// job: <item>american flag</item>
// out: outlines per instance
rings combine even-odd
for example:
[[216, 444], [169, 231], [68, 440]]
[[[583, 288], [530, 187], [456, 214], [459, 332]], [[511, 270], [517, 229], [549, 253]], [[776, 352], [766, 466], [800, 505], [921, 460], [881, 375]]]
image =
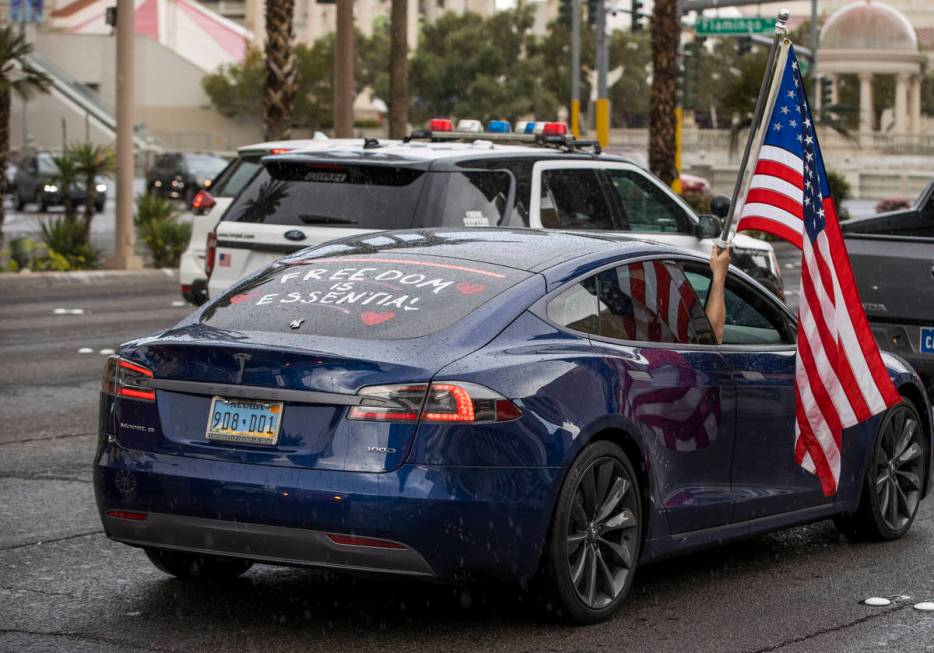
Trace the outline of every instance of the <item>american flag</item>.
[[226, 253], [218, 253], [218, 265], [221, 267], [231, 267], [231, 255]]
[[757, 229], [782, 237], [803, 250], [795, 378], [796, 388], [796, 461], [819, 478], [824, 495], [835, 495], [840, 475], [842, 431], [881, 412], [901, 400], [882, 361], [860, 301], [828, 185], [826, 174], [793, 47], [785, 45], [780, 53], [772, 95], [774, 106], [758, 137], [763, 141], [736, 230]]
[[[692, 343], [695, 326], [693, 322], [697, 308], [697, 300], [693, 290], [680, 270], [672, 270], [663, 262], [654, 260], [622, 266], [616, 269], [617, 279], [621, 295], [616, 301], [625, 302], [631, 300], [631, 307], [616, 311], [622, 318], [623, 338], [627, 340]], [[601, 300], [614, 302], [613, 296], [607, 297], [601, 290]]]

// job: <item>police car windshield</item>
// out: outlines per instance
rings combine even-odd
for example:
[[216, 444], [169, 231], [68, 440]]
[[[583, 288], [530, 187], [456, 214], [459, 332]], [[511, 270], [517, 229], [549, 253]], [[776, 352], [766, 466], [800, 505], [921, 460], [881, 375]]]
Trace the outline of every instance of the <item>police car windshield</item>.
[[363, 165], [323, 162], [282, 165], [261, 170], [236, 198], [223, 219], [229, 221], [312, 227], [317, 226], [377, 229], [442, 226], [500, 226], [509, 212], [514, 183], [511, 173], [504, 171], [430, 171], [401, 166], [381, 165]]

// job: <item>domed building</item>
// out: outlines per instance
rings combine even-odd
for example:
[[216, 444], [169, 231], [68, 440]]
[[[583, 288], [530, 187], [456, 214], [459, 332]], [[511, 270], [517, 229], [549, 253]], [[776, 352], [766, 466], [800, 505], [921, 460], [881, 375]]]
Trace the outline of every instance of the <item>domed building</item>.
[[841, 7], [828, 18], [821, 29], [817, 62], [817, 73], [831, 79], [833, 99], [835, 103], [840, 75], [856, 75], [859, 81], [859, 128], [862, 141], [870, 141], [875, 130], [873, 92], [873, 78], [877, 76], [891, 76], [895, 78], [894, 120], [893, 131], [897, 134], [919, 133], [921, 129], [921, 86], [923, 67], [926, 57], [919, 49], [918, 35], [907, 17], [892, 6], [876, 0], [859, 0]]

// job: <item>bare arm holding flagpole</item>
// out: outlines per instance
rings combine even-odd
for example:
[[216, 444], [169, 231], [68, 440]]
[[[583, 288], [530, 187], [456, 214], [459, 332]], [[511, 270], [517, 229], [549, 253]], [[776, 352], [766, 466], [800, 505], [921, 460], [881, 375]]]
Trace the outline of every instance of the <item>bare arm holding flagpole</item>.
[[747, 176], [747, 169], [753, 145], [756, 139], [768, 101], [781, 42], [787, 31], [786, 24], [790, 16], [790, 12], [783, 8], [778, 14], [775, 31], [763, 80], [757, 100], [756, 106], [732, 195], [728, 214], [716, 246], [721, 249], [728, 248], [730, 243], [730, 234], [735, 216], [737, 212], [737, 204]]

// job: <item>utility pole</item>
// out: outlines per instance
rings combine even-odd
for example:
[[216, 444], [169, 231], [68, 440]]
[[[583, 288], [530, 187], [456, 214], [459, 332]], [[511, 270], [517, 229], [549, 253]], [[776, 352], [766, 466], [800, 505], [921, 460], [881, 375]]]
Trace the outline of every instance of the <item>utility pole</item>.
[[571, 101], [571, 131], [575, 139], [580, 138], [581, 131], [580, 126], [580, 70], [581, 66], [580, 55], [581, 43], [580, 39], [581, 7], [581, 0], [571, 0]]
[[134, 0], [117, 0], [116, 41], [116, 152], [117, 158], [115, 251], [109, 266], [118, 269], [137, 269], [142, 267], [142, 261], [134, 253], [135, 234], [133, 224], [134, 162], [134, 15], [135, 11]]
[[597, 5], [596, 38], [597, 97], [596, 104], [596, 126], [597, 140], [603, 148], [607, 147], [609, 140], [609, 105], [607, 83], [607, 70], [606, 13], [605, 0], [598, 0]]
[[334, 80], [333, 117], [335, 136], [339, 138], [352, 138], [353, 125], [354, 52], [353, 45], [353, 0], [336, 0], [336, 36], [334, 68]]

